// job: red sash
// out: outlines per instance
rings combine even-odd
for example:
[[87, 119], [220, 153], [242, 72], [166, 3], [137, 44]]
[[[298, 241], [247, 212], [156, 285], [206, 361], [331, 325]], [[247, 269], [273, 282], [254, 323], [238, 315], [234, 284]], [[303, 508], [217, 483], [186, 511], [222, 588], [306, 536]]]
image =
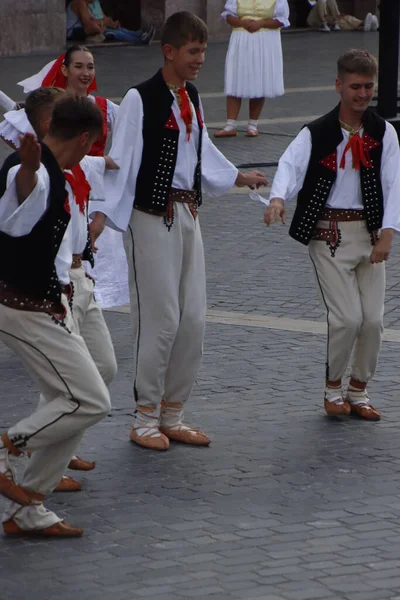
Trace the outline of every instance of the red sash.
[[78, 163], [71, 170], [72, 174], [65, 172], [64, 174], [66, 179], [70, 185], [72, 189], [75, 196], [76, 203], [78, 206], [81, 213], [85, 215], [86, 208], [88, 204], [89, 196], [91, 188], [82, 169]]

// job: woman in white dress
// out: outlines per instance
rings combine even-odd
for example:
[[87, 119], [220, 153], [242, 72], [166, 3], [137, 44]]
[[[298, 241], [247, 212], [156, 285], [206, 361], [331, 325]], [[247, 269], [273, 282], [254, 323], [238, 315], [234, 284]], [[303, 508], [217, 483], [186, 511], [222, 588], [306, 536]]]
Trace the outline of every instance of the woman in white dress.
[[280, 96], [284, 94], [282, 49], [280, 28], [289, 26], [289, 8], [287, 0], [227, 0], [222, 15], [233, 28], [229, 44], [225, 68], [225, 94], [227, 98], [227, 123], [225, 127], [214, 133], [215, 137], [232, 137], [237, 135], [236, 124], [243, 98], [249, 98], [249, 121], [247, 129], [247, 136], [255, 138], [258, 134], [258, 120], [265, 102], [265, 98]]
[[[90, 92], [97, 90], [94, 59], [92, 53], [86, 47], [77, 45], [69, 48], [66, 53], [43, 67], [40, 72], [18, 83], [23, 87], [26, 94], [40, 87], [53, 86], [59, 87], [76, 96], [86, 96], [98, 105], [102, 111], [104, 119], [104, 127], [103, 136], [93, 146], [89, 154], [95, 156], [103, 156], [107, 139], [107, 134], [112, 131], [119, 106], [104, 97], [94, 96]], [[121, 306], [129, 302], [128, 278], [128, 270], [125, 252], [122, 241], [122, 234], [110, 228], [106, 228], [103, 234], [96, 242], [97, 252], [95, 259], [95, 267], [92, 274], [96, 282], [96, 299], [103, 309], [115, 306]], [[4, 114], [4, 120], [0, 125], [0, 137], [15, 148], [19, 148], [19, 135], [32, 131], [24, 110], [12, 110]]]

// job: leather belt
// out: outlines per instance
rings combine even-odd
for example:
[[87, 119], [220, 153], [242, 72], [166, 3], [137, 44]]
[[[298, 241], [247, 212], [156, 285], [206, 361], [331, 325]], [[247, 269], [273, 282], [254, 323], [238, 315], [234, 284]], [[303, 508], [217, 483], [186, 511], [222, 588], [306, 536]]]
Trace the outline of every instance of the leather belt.
[[72, 269], [74, 269], [82, 267], [83, 254], [73, 254], [73, 258], [71, 266]]
[[320, 216], [318, 220], [327, 221], [335, 221], [339, 222], [352, 221], [361, 221], [366, 219], [365, 214], [363, 210], [358, 210], [336, 209], [326, 208]]
[[[174, 188], [171, 188], [169, 195], [168, 204], [174, 202], [185, 203], [189, 205], [189, 209], [192, 214], [194, 218], [196, 218], [198, 209], [197, 200], [198, 194], [196, 190], [186, 190]], [[164, 211], [160, 211], [154, 210], [150, 208], [139, 206], [135, 203], [134, 207], [136, 210], [157, 216], [166, 217], [168, 214], [168, 209]]]

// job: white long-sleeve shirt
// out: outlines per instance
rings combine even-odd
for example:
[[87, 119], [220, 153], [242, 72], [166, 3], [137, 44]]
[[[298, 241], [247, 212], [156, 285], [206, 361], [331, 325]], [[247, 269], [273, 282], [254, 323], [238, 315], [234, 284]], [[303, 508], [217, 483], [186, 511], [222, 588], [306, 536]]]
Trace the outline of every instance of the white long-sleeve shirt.
[[[270, 198], [280, 198], [287, 202], [297, 195], [303, 186], [311, 155], [312, 143], [310, 130], [305, 126], [298, 135], [288, 147], [280, 159], [278, 169], [275, 175], [271, 190]], [[386, 130], [382, 142], [383, 147], [381, 163], [381, 178], [384, 206], [384, 212], [382, 229], [392, 228], [400, 232], [400, 152], [398, 138], [394, 127], [387, 121]], [[326, 206], [335, 209], [345, 209], [364, 210], [361, 188], [360, 172], [353, 168], [351, 151], [347, 151], [344, 169], [337, 167], [337, 176], [329, 195]], [[339, 165], [349, 138], [349, 132], [342, 128], [343, 139], [337, 148], [337, 161]]]
[[[113, 144], [109, 154], [120, 167], [119, 171], [107, 171], [105, 177], [105, 203], [91, 203], [91, 211], [100, 211], [107, 215], [107, 225], [124, 232], [129, 224], [135, 197], [136, 182], [142, 159], [143, 145], [143, 106], [141, 97], [137, 89], [130, 89], [120, 105], [113, 133]], [[211, 196], [220, 196], [232, 188], [239, 172], [212, 143], [204, 125], [202, 144], [202, 186], [204, 191]], [[179, 135], [177, 160], [172, 183], [173, 188], [191, 190], [193, 186], [194, 173], [198, 158], [197, 153], [199, 138], [199, 129], [195, 113], [193, 117], [193, 128], [189, 142], [187, 139], [186, 126], [180, 114], [180, 109], [174, 95], [172, 109], [180, 131]]]
[[[49, 205], [50, 179], [47, 169], [42, 163], [37, 173], [37, 183], [33, 191], [21, 205], [18, 201], [15, 178], [20, 166], [16, 165], [10, 169], [7, 178], [7, 189], [0, 201], [0, 230], [14, 237], [18, 237], [29, 234], [35, 225], [42, 217]], [[68, 284], [70, 280], [68, 272], [72, 263], [72, 254], [82, 254], [87, 244], [87, 214], [81, 212], [77, 204], [70, 184], [66, 180], [65, 187], [68, 195], [71, 212], [71, 219], [68, 225], [55, 260], [56, 271], [61, 284]], [[84, 157], [80, 164], [88, 180], [97, 199], [104, 197], [102, 190], [105, 162], [104, 157]]]

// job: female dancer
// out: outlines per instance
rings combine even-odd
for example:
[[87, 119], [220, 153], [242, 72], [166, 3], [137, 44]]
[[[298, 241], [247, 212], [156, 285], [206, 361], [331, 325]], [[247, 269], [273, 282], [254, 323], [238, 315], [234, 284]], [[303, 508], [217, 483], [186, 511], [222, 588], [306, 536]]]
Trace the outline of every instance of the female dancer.
[[[118, 109], [118, 105], [103, 97], [93, 96], [91, 92], [97, 90], [94, 59], [92, 54], [85, 46], [75, 45], [69, 48], [66, 53], [46, 65], [36, 74], [20, 82], [24, 92], [28, 93], [40, 87], [54, 86], [62, 88], [74, 96], [86, 96], [98, 105], [102, 111], [104, 120], [104, 129], [103, 134], [92, 147], [89, 154], [93, 156], [103, 156], [107, 139], [107, 133], [112, 131]], [[96, 281], [96, 299], [103, 308], [127, 304], [129, 300], [127, 263], [121, 233], [107, 227], [96, 243], [97, 249], [96, 264], [92, 274]], [[5, 120], [0, 125], [0, 136], [16, 148], [20, 145], [18, 136], [32, 130], [23, 110], [13, 110], [4, 115]]]
[[266, 97], [276, 97], [284, 94], [282, 48], [281, 43], [280, 28], [289, 26], [289, 8], [287, 0], [227, 0], [222, 15], [233, 28], [227, 53], [225, 69], [225, 94], [227, 98], [227, 123], [225, 127], [214, 133], [215, 137], [232, 137], [237, 135], [236, 123], [240, 110], [242, 98], [249, 98], [249, 120], [247, 130], [247, 136], [255, 138], [258, 134], [258, 119], [263, 108]]

